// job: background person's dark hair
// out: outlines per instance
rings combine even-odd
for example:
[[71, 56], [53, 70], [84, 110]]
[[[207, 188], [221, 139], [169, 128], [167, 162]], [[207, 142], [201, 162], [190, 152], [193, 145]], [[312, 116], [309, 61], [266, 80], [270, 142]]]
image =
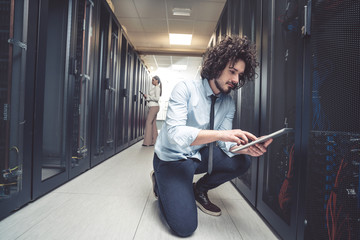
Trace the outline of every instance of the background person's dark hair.
[[[245, 35], [243, 38], [236, 36], [228, 36], [213, 47], [208, 48], [207, 53], [206, 51], [201, 73], [201, 77], [208, 80], [215, 79], [219, 77], [229, 61], [230, 61], [232, 66], [240, 59], [245, 62], [245, 69], [242, 80], [245, 82], [253, 79], [255, 75], [255, 69], [259, 64], [256, 60], [256, 51], [255, 46]], [[240, 86], [240, 80], [238, 87], [241, 87], [243, 84]]]
[[155, 76], [152, 77], [157, 80], [159, 84], [160, 90], [160, 96], [162, 96], [162, 85], [160, 79], [156, 74]]

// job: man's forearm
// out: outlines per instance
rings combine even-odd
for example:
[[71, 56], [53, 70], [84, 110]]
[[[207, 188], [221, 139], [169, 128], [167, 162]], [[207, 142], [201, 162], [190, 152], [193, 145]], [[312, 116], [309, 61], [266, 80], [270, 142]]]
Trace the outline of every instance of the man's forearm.
[[200, 145], [210, 143], [215, 141], [220, 140], [220, 138], [221, 134], [219, 130], [201, 130], [198, 134], [196, 138], [191, 144], [191, 146]]

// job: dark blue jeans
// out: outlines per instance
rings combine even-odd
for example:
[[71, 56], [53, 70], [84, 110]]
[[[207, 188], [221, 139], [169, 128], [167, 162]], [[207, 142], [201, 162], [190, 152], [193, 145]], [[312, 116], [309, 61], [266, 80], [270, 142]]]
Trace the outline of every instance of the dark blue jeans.
[[[156, 181], [155, 191], [159, 197], [159, 205], [162, 213], [171, 229], [178, 235], [183, 237], [190, 236], [196, 230], [198, 222], [197, 215], [197, 210], [193, 190], [193, 180], [194, 174], [198, 174], [207, 172], [208, 160], [208, 147], [204, 147], [200, 152], [202, 157], [202, 161], [192, 158], [176, 161], [163, 161], [154, 154], [154, 159], [153, 163]], [[207, 191], [220, 185], [245, 173], [250, 166], [250, 158], [243, 155], [238, 155], [231, 158], [226, 155], [220, 148], [214, 146], [213, 163], [213, 171], [211, 175], [205, 174], [196, 184], [198, 191]]]

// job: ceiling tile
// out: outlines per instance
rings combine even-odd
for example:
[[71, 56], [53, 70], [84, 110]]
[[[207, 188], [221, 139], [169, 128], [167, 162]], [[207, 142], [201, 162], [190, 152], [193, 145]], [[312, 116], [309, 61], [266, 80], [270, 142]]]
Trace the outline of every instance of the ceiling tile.
[[202, 35], [193, 35], [192, 43], [192, 47], [194, 48], [203, 49], [205, 50], [207, 47], [210, 40], [208, 36]]
[[167, 33], [148, 33], [132, 32], [128, 32], [129, 37], [136, 48], [144, 47], [157, 48], [169, 48], [170, 46], [169, 41], [169, 37]]
[[140, 18], [148, 18], [152, 17], [161, 18], [166, 18], [166, 11], [165, 4], [164, 0], [134, 0], [134, 3]]
[[194, 6], [195, 10], [197, 14], [197, 20], [202, 21], [214, 21], [218, 22], [219, 18], [224, 7], [224, 4], [219, 2], [199, 2], [199, 4]]
[[168, 33], [168, 28], [165, 19], [158, 19], [146, 18], [142, 18], [141, 20], [142, 24], [144, 27], [144, 31], [147, 32], [152, 32], [156, 33], [157, 32], [161, 32]]
[[113, 0], [114, 10], [115, 8], [115, 14], [118, 19], [120, 18], [133, 17], [138, 17], [138, 15], [134, 4], [132, 0]]
[[118, 21], [119, 19], [120, 24], [126, 28], [127, 32], [140, 32], [144, 31], [144, 29], [139, 18], [119, 18]]
[[172, 59], [172, 64], [181, 65], [187, 65], [188, 63], [188, 57], [173, 56]]
[[215, 21], [196, 21], [194, 24], [194, 32], [197, 34], [209, 36], [214, 32], [217, 22]]
[[185, 20], [169, 20], [169, 33], [176, 33], [189, 34], [193, 34], [194, 24], [194, 22], [193, 21]]

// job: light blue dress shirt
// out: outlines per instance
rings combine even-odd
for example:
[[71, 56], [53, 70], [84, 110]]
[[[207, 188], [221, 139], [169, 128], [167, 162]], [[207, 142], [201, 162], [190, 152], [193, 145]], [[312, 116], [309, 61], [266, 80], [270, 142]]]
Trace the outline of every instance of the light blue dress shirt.
[[[210, 123], [210, 115], [211, 99], [210, 97], [213, 93], [209, 85], [208, 80], [204, 79], [205, 80], [184, 81], [177, 84], [172, 91], [169, 101], [166, 119], [161, 129], [155, 145], [155, 152], [160, 159], [164, 161], [175, 161], [190, 158], [196, 158], [201, 160], [201, 156], [199, 150], [206, 145], [189, 146], [196, 138], [200, 130], [209, 129]], [[228, 130], [232, 129], [232, 123], [235, 111], [235, 103], [230, 95], [221, 93], [216, 100], [215, 107], [215, 113], [214, 130]], [[235, 156], [228, 150], [237, 143], [232, 142], [227, 142], [217, 141], [217, 145], [230, 157]]]

